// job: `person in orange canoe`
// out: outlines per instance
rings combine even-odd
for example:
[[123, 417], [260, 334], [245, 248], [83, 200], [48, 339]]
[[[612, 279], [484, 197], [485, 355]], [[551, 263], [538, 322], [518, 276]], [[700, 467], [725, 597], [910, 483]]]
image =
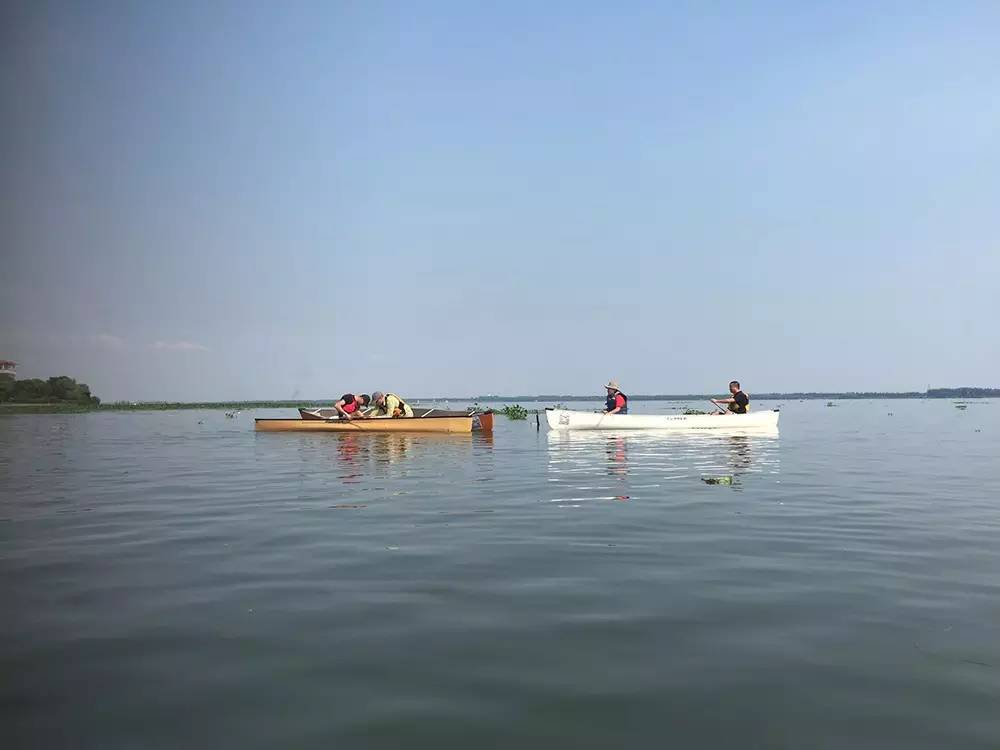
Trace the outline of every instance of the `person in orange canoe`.
[[343, 395], [334, 405], [337, 414], [340, 419], [352, 419], [363, 418], [363, 410], [367, 408], [371, 403], [371, 399], [369, 395], [365, 394], [356, 395], [347, 393]]
[[617, 381], [611, 380], [606, 385], [607, 394], [606, 407], [604, 411], [605, 414], [628, 414], [628, 397], [620, 391]]
[[373, 418], [385, 417], [396, 418], [408, 418], [414, 416], [412, 408], [394, 393], [384, 393], [380, 391], [375, 391], [372, 395], [372, 399], [374, 410]]

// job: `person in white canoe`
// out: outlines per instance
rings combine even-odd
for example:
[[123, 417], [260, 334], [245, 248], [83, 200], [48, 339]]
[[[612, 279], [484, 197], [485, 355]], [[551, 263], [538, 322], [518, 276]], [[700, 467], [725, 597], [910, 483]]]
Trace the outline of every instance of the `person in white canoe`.
[[605, 385], [607, 392], [606, 407], [604, 411], [605, 414], [628, 414], [628, 397], [620, 391], [617, 381], [611, 380]]
[[712, 399], [712, 403], [720, 407], [725, 404], [728, 411], [735, 414], [748, 414], [750, 399], [741, 389], [740, 383], [734, 380], [730, 382], [729, 387], [731, 397], [723, 399]]

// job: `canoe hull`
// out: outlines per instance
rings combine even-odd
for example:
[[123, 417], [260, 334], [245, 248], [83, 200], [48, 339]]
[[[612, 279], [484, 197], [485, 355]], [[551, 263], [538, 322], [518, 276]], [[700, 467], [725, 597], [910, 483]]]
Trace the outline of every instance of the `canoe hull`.
[[441, 433], [468, 433], [472, 431], [473, 416], [443, 416], [420, 418], [394, 418], [343, 420], [303, 419], [255, 419], [255, 427], [256, 431], [370, 432], [418, 432]]
[[[493, 432], [493, 412], [474, 412], [442, 409], [422, 407], [412, 407], [416, 418], [439, 417], [456, 417], [460, 418], [473, 417], [472, 430], [480, 430], [484, 432]], [[336, 410], [331, 408], [317, 408], [309, 409], [300, 407], [298, 411], [302, 420], [323, 421], [337, 416]]]
[[744, 415], [731, 414], [705, 415], [666, 415], [618, 414], [608, 415], [590, 412], [555, 409], [546, 409], [546, 417], [549, 428], [553, 430], [764, 430], [776, 430], [780, 414], [777, 410], [753, 411]]

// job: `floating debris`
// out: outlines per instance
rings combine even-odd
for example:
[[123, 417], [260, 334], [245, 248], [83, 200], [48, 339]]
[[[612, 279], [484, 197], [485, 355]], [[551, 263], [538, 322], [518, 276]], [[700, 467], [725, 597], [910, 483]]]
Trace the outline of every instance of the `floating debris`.
[[728, 486], [733, 484], [733, 476], [729, 475], [724, 476], [707, 477], [705, 475], [701, 478], [704, 483], [711, 485], [726, 485]]
[[830, 401], [825, 405], [828, 407], [835, 407], [838, 405], [832, 401]]
[[955, 408], [961, 410], [966, 410], [967, 408], [967, 404], [957, 404], [956, 403]]

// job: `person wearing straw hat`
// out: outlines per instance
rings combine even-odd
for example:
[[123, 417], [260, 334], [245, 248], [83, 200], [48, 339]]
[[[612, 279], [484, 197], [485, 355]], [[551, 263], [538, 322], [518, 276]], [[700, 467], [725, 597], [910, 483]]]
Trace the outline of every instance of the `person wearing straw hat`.
[[628, 414], [628, 397], [620, 391], [617, 381], [611, 379], [606, 385], [607, 394], [606, 407], [604, 411], [605, 414]]
[[374, 413], [372, 416], [376, 418], [383, 417], [413, 417], [414, 415], [411, 407], [407, 404], [398, 396], [392, 393], [384, 393], [380, 391], [375, 391], [372, 395], [372, 402], [374, 406]]

